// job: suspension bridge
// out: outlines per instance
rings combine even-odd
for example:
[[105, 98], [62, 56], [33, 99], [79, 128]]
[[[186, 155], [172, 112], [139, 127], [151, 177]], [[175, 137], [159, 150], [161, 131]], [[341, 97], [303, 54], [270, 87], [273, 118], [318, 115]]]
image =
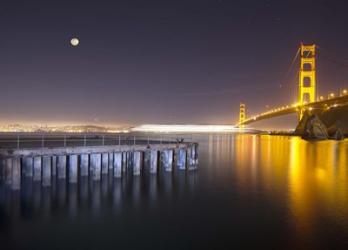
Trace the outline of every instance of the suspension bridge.
[[340, 93], [336, 94], [332, 92], [327, 94], [325, 97], [317, 94], [316, 67], [316, 51], [318, 47], [314, 44], [308, 45], [301, 44], [297, 52], [293, 62], [299, 57], [300, 59], [300, 66], [298, 78], [298, 99], [296, 103], [283, 105], [261, 113], [250, 116], [247, 116], [245, 103], [240, 103], [239, 122], [238, 120], [237, 126], [241, 128], [252, 123], [263, 120], [295, 113], [297, 112], [299, 125], [304, 118], [305, 113], [309, 114], [316, 113], [321, 113], [325, 111], [329, 111], [348, 104], [348, 90], [346, 89], [341, 90]]

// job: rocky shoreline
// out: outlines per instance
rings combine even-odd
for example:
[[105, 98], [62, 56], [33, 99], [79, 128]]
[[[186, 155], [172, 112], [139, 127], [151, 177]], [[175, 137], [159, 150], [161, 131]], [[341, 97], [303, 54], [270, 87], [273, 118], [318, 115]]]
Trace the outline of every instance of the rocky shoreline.
[[303, 117], [299, 123], [293, 135], [300, 135], [303, 139], [312, 140], [327, 140], [325, 139], [341, 140], [348, 136], [348, 105], [337, 107], [333, 109], [328, 108], [323, 111], [306, 111]]

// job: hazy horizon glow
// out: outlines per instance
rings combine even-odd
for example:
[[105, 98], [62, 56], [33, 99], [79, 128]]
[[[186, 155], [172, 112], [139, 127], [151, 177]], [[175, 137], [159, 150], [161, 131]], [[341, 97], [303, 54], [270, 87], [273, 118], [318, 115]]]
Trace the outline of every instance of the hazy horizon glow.
[[204, 133], [215, 132], [246, 132], [250, 130], [246, 128], [245, 129], [241, 129], [234, 126], [224, 125], [172, 125], [152, 124], [145, 124], [132, 128], [131, 131], [138, 132], [165, 132], [170, 133], [179, 132], [189, 132], [187, 133], [194, 132], [198, 133], [200, 132]]

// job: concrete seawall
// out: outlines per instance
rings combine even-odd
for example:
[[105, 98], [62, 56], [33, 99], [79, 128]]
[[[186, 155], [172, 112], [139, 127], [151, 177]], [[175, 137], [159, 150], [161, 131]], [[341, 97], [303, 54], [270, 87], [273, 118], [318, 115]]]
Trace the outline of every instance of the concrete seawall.
[[88, 177], [94, 181], [99, 181], [103, 175], [110, 175], [116, 178], [121, 178], [128, 174], [139, 176], [146, 172], [149, 174], [156, 174], [161, 171], [167, 172], [191, 170], [196, 170], [198, 163], [198, 143], [169, 143], [167, 144], [141, 145], [93, 146], [83, 147], [70, 147], [19, 149], [4, 149], [0, 150], [0, 179], [13, 190], [19, 190], [24, 179], [32, 179], [33, 182], [41, 182], [43, 187], [50, 187], [53, 181], [65, 179], [68, 183], [78, 183], [81, 177]]

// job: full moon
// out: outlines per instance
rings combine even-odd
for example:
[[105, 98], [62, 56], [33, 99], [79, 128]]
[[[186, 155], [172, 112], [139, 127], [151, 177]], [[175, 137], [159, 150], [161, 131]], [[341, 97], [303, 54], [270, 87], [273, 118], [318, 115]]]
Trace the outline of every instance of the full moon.
[[72, 38], [70, 41], [71, 45], [73, 46], [77, 46], [79, 43], [79, 39], [77, 38]]

